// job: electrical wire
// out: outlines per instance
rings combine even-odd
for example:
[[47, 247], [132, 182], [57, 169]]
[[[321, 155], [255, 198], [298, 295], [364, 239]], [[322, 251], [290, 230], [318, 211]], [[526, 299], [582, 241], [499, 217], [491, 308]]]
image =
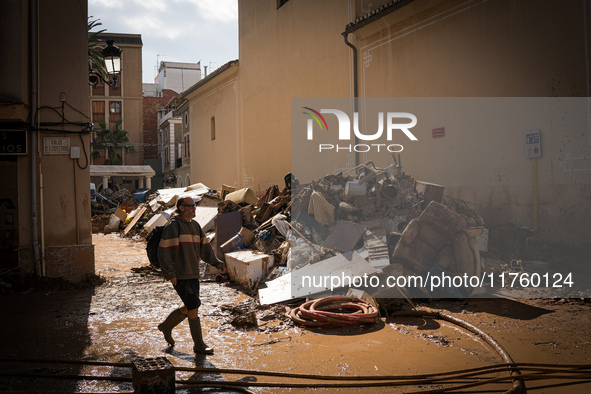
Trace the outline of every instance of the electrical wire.
[[72, 109], [82, 115], [89, 120], [91, 119], [85, 114], [71, 105], [66, 101], [65, 104]]
[[[460, 376], [438, 379], [431, 378], [423, 379], [421, 375], [417, 375], [412, 379], [402, 379], [392, 380], [380, 379], [376, 381], [365, 381], [361, 378], [357, 377], [329, 376], [318, 375], [308, 378], [319, 380], [334, 380], [349, 381], [354, 380], [353, 382], [329, 383], [302, 383], [282, 382], [230, 381], [213, 381], [176, 379], [174, 383], [189, 386], [214, 387], [222, 384], [227, 388], [262, 387], [291, 388], [337, 388], [378, 387], [392, 387], [459, 384], [454, 386], [425, 391], [423, 386], [421, 393], [441, 393], [501, 383], [509, 382], [515, 379], [510, 373], [505, 375], [492, 378], [487, 378], [483, 376], [473, 376], [471, 382]], [[6, 376], [20, 378], [26, 377], [60, 379], [130, 382], [133, 378], [122, 376], [105, 376], [61, 374], [23, 373], [14, 373], [0, 372], [0, 376]], [[525, 374], [521, 376], [524, 380], [534, 381], [545, 380], [574, 380], [579, 382], [569, 382], [564, 385], [591, 382], [591, 371], [579, 371], [579, 374], [574, 374], [556, 375]], [[218, 373], [231, 373], [215, 368], [196, 368], [194, 372], [198, 372], [202, 370], [207, 374]], [[244, 374], [266, 374], [260, 371], [237, 370]], [[565, 372], [559, 370], [549, 371], [547, 373]], [[194, 370], [188, 368], [182, 370]]]
[[[88, 168], [90, 162], [82, 135], [91, 133], [93, 127], [91, 122], [73, 122], [67, 119], [65, 115], [65, 106], [66, 106], [80, 114], [90, 121], [89, 117], [81, 111], [74, 107], [66, 101], [62, 101], [61, 106], [57, 107], [47, 106], [40, 106], [35, 113], [34, 127], [28, 129], [48, 134], [50, 133], [57, 134], [76, 134], [79, 136], [86, 164], [83, 167], [80, 163], [80, 158], [76, 158], [76, 163], [79, 169], [85, 170], [84, 169]], [[41, 109], [53, 110], [62, 120], [59, 122], [43, 122], [39, 125], [38, 117]], [[81, 127], [81, 130], [77, 131], [65, 130], [65, 126]], [[48, 128], [47, 126], [61, 126], [61, 129]]]
[[[502, 363], [498, 364], [492, 364], [484, 366], [437, 373], [413, 375], [371, 375], [349, 376], [335, 375], [337, 376], [267, 371], [225, 368], [216, 368], [184, 367], [176, 366], [175, 370], [180, 371], [210, 373], [242, 374], [310, 379], [333, 380], [388, 380], [422, 378], [420, 379], [433, 378], [461, 374], [466, 374], [482, 372], [495, 372], [507, 370], [511, 368], [520, 368], [525, 370], [550, 373], [555, 372], [584, 373], [591, 373], [591, 364], [557, 364], [535, 363]], [[31, 363], [85, 365], [114, 367], [121, 368], [131, 368], [134, 364], [119, 362], [110, 362], [91, 360], [40, 359], [28, 359], [0, 358], [0, 362], [11, 363]]]
[[83, 170], [87, 168], [89, 164], [89, 160], [87, 152], [85, 146], [85, 144], [82, 138], [82, 134], [79, 134], [80, 141], [83, 151], [86, 162], [85, 166], [81, 166], [80, 163], [80, 158], [76, 159], [76, 163], [77, 163], [79, 169]]
[[[487, 333], [473, 325], [453, 316], [445, 314], [439, 311], [428, 311], [414, 310], [412, 311], [399, 311], [391, 314], [392, 317], [401, 316], [430, 317], [447, 321], [457, 325], [477, 335], [492, 347], [501, 357], [507, 364], [514, 364], [513, 360], [503, 347]], [[525, 388], [522, 378], [519, 378], [520, 372], [518, 369], [514, 369], [511, 374], [518, 377], [513, 382], [512, 388], [505, 393], [509, 394], [516, 393], [521, 393]]]
[[[591, 365], [562, 365], [527, 363], [514, 363], [510, 364], [499, 364], [475, 368], [429, 374], [393, 376], [335, 376], [274, 372], [238, 369], [210, 368], [175, 367], [175, 371], [183, 371], [207, 374], [236, 374], [257, 375], [322, 380], [349, 381], [345, 383], [298, 383], [222, 381], [184, 380], [174, 380], [184, 388], [193, 387], [214, 387], [245, 391], [244, 387], [319, 388], [387, 387], [416, 386], [454, 384], [458, 385], [426, 391], [422, 387], [421, 392], [425, 393], [441, 393], [494, 384], [499, 384], [514, 381], [515, 377], [511, 373], [517, 368], [525, 371], [536, 372], [520, 375], [521, 379], [531, 381], [550, 380], [576, 380], [561, 385], [570, 385], [591, 382]], [[0, 372], [0, 376], [25, 377], [37, 377], [59, 379], [69, 379], [115, 381], [130, 382], [130, 377], [26, 373], [14, 373]], [[113, 363], [88, 360], [26, 360], [0, 359], [0, 362], [19, 362], [71, 364], [122, 367], [131, 367], [132, 363]], [[503, 376], [487, 377], [488, 374], [506, 372]]]

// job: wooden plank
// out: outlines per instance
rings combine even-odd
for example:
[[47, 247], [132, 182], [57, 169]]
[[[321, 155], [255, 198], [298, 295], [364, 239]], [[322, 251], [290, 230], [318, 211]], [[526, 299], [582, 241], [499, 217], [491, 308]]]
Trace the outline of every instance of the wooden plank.
[[145, 211], [146, 211], [147, 207], [143, 207], [135, 216], [125, 229], [123, 235], [127, 235], [128, 232], [134, 227], [137, 222], [142, 216]]

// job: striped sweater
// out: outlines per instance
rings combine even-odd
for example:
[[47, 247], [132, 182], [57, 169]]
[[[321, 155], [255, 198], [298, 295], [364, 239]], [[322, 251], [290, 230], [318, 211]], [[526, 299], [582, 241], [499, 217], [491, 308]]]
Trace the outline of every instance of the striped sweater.
[[209, 242], [198, 223], [194, 219], [189, 222], [183, 220], [179, 215], [175, 215], [164, 228], [158, 250], [158, 259], [165, 278], [169, 280], [175, 277], [180, 280], [199, 278], [199, 261], [202, 260], [218, 269], [224, 267], [224, 263], [216, 257]]

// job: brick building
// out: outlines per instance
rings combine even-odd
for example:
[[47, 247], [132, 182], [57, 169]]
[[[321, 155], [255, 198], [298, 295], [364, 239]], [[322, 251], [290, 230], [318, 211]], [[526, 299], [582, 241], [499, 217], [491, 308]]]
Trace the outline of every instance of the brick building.
[[144, 159], [158, 159], [158, 112], [161, 111], [172, 98], [181, 96], [177, 92], [166, 89], [162, 93], [162, 97], [143, 97], [143, 121], [144, 143], [146, 145], [144, 149]]

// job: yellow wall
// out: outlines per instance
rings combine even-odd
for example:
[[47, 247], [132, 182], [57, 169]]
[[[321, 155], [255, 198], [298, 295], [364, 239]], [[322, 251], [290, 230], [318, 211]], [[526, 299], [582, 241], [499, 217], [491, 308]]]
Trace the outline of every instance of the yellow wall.
[[[237, 80], [238, 65], [237, 64], [216, 75], [211, 74], [209, 80], [205, 79], [198, 83], [200, 87], [186, 96], [189, 101], [189, 110], [191, 134], [190, 138], [191, 172], [191, 183], [202, 183], [210, 188], [220, 190], [222, 184], [230, 184], [239, 185], [242, 181], [242, 174], [244, 150], [238, 148], [243, 140], [243, 136], [239, 128], [237, 104], [238, 97]], [[215, 140], [211, 139], [212, 116], [215, 120]]]
[[373, 96], [377, 94], [401, 97], [425, 96], [432, 97], [509, 97], [583, 96], [587, 94], [585, 44], [589, 50], [589, 42], [585, 43], [585, 16], [589, 24], [589, 15], [585, 15], [582, 1], [557, 2], [530, 0], [467, 1], [463, 0], [442, 1], [434, 0], [413, 2], [373, 23], [354, 32], [361, 59], [372, 59], [360, 66], [360, 96]]
[[[583, 1], [491, 0], [422, 0], [414, 1], [351, 32], [347, 37], [358, 49], [358, 82], [361, 118], [367, 119], [362, 98], [367, 97], [581, 97], [578, 101], [550, 101], [534, 106], [533, 114], [516, 114], [518, 121], [512, 122], [487, 112], [476, 115], [481, 108], [474, 108], [471, 115], [467, 104], [467, 116], [446, 117], [435, 109], [418, 121], [419, 142], [404, 145], [402, 156], [404, 170], [418, 179], [445, 185], [447, 194], [474, 203], [488, 222], [509, 221], [533, 227], [533, 181], [532, 160], [525, 157], [525, 131], [538, 129], [542, 132], [542, 157], [537, 159], [539, 190], [539, 229], [549, 234], [563, 234], [567, 241], [585, 242], [591, 240], [591, 229], [588, 225], [591, 199], [591, 138], [587, 100], [589, 93], [590, 11]], [[353, 97], [353, 78], [352, 49], [345, 45], [342, 34], [349, 23], [372, 11], [368, 2], [358, 0], [342, 1], [290, 1], [277, 10], [275, 2], [261, 0], [239, 1], [240, 43], [240, 69], [239, 76], [240, 128], [244, 135], [244, 168], [253, 178], [253, 188], [258, 192], [273, 184], [279, 184], [294, 158], [290, 157], [291, 99], [299, 97]], [[311, 160], [304, 160], [310, 180], [318, 179], [337, 166], [318, 166]], [[432, 128], [446, 127], [445, 138], [432, 138]], [[494, 104], [510, 111], [510, 101]], [[374, 10], [387, 2], [371, 2]], [[359, 155], [360, 163], [369, 158]], [[389, 158], [381, 166], [392, 163]]]
[[351, 75], [352, 61], [350, 51], [340, 34], [352, 17], [354, 10], [350, 2], [338, 0], [322, 1], [304, 0], [290, 1], [277, 10], [275, 1], [239, 1], [239, 51], [240, 62], [239, 95], [241, 106], [240, 128], [244, 134], [244, 160], [243, 171], [252, 182], [248, 184], [255, 192], [262, 193], [271, 185], [284, 186], [283, 177], [290, 171], [291, 161], [290, 147], [291, 139], [291, 97], [325, 96], [330, 97], [351, 96], [353, 91]]
[[[510, 116], [513, 100], [498, 101], [487, 111], [479, 112], [478, 100], [468, 100], [462, 105], [466, 110], [455, 118], [436, 113], [442, 108], [431, 110], [433, 116], [422, 120], [416, 128], [425, 136], [402, 153], [406, 171], [420, 179], [445, 185], [447, 194], [475, 203], [488, 222], [510, 221], [534, 227], [533, 161], [524, 155], [524, 133], [537, 128], [542, 132], [542, 157], [537, 160], [537, 173], [539, 209], [539, 229], [570, 241], [584, 242], [591, 239], [591, 229], [588, 225], [591, 202], [591, 134], [587, 97], [589, 93], [589, 29], [591, 18], [582, 1], [563, 2], [498, 0], [494, 1], [416, 1], [353, 33], [362, 59], [372, 59], [360, 64], [360, 97], [540, 97], [546, 100], [522, 99], [526, 109]], [[438, 127], [446, 127], [445, 138], [431, 138], [431, 130]], [[447, 100], [440, 99], [443, 108]]]

